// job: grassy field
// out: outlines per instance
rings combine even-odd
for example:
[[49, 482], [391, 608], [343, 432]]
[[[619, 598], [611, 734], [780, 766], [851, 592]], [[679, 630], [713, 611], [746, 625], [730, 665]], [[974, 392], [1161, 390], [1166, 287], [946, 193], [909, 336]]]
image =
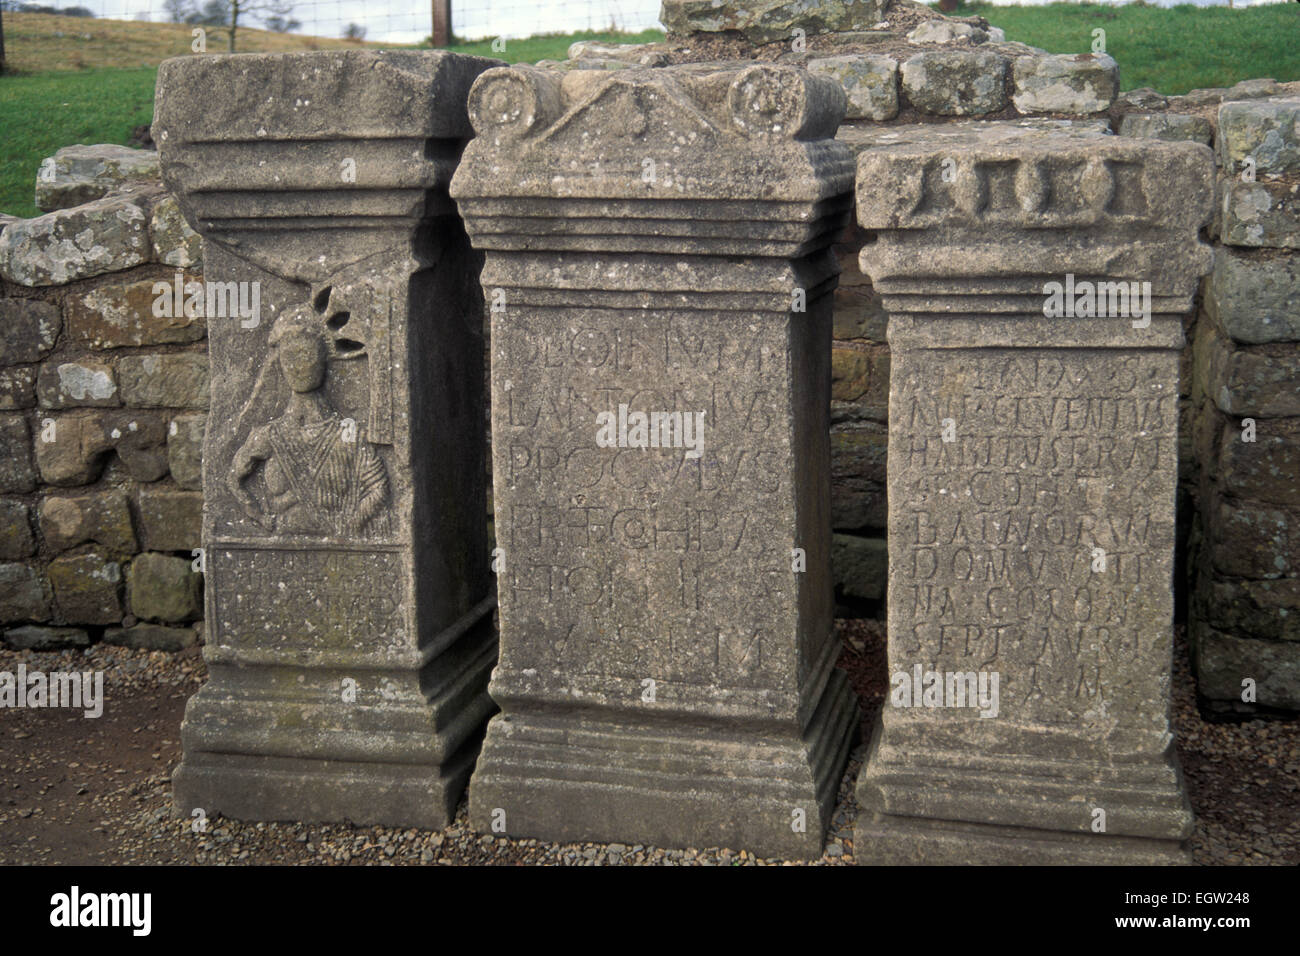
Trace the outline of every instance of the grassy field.
[[[150, 122], [156, 66], [165, 57], [189, 53], [192, 38], [189, 26], [9, 13], [4, 19], [6, 48], [14, 75], [0, 78], [0, 211], [28, 217], [37, 214], [33, 201], [35, 175], [41, 160], [62, 146], [77, 143], [127, 143], [133, 127]], [[979, 14], [1006, 30], [1008, 37], [1061, 54], [1091, 50], [1093, 28], [1106, 30], [1106, 50], [1120, 62], [1122, 89], [1151, 86], [1169, 95], [1199, 87], [1226, 86], [1243, 79], [1267, 75], [1281, 81], [1300, 79], [1300, 4], [1283, 4], [1239, 10], [1185, 6], [1165, 9], [1136, 4], [1120, 7], [1066, 3], [1032, 7], [997, 7], [976, 3], [962, 6], [957, 15]], [[453, 50], [519, 62], [564, 58], [569, 45], [579, 38], [641, 43], [663, 38], [657, 30], [633, 35], [588, 32], [506, 41], [505, 51], [493, 52], [490, 40], [453, 46]], [[240, 29], [238, 43], [240, 51], [280, 51], [384, 45]], [[225, 50], [224, 35], [217, 31], [208, 34], [209, 51]]]
[[1135, 4], [1117, 7], [1094, 4], [1059, 3], [1048, 6], [1009, 7], [975, 3], [963, 5], [953, 16], [979, 15], [1005, 30], [1008, 38], [1058, 53], [1090, 52], [1094, 28], [1105, 29], [1106, 51], [1119, 62], [1122, 90], [1149, 86], [1169, 95], [1185, 93], [1194, 88], [1229, 86], [1243, 79], [1267, 76], [1282, 82], [1300, 80], [1300, 4], [1288, 3], [1242, 9], [1185, 5], [1167, 8]]

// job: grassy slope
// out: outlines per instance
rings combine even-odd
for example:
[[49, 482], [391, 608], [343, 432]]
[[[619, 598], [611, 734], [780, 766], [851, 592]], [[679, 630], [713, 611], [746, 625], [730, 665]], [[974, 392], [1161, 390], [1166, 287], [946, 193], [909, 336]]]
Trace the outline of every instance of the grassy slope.
[[[156, 64], [165, 57], [189, 52], [189, 26], [85, 19], [35, 14], [9, 14], [5, 16], [6, 48], [14, 68], [35, 72], [0, 79], [0, 211], [25, 216], [38, 214], [32, 202], [36, 172], [42, 159], [66, 144], [103, 142], [126, 143], [134, 126], [150, 122]], [[1300, 4], [1285, 4], [1241, 10], [1183, 7], [1168, 9], [1132, 5], [1115, 8], [1084, 3], [1033, 7], [994, 7], [978, 3], [963, 7], [960, 13], [978, 13], [1006, 30], [1008, 37], [1056, 52], [1085, 52], [1091, 48], [1093, 28], [1106, 29], [1107, 50], [1120, 62], [1123, 89], [1148, 86], [1173, 95], [1195, 87], [1226, 86], [1242, 79], [1267, 75], [1283, 81], [1300, 79]], [[630, 36], [588, 32], [507, 41], [504, 52], [493, 52], [489, 41], [453, 46], [453, 50], [522, 62], [564, 58], [570, 42], [583, 38], [639, 43], [662, 38], [656, 30]], [[358, 43], [240, 29], [240, 51], [340, 48]], [[209, 51], [225, 49], [221, 34], [209, 34]]]

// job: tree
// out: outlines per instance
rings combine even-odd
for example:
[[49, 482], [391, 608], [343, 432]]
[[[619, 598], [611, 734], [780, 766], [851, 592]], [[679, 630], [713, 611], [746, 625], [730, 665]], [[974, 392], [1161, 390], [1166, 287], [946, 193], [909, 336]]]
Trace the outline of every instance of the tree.
[[365, 27], [354, 22], [349, 23], [344, 33], [344, 38], [357, 41], [364, 40], [367, 31]]
[[170, 23], [188, 23], [190, 15], [195, 12], [193, 0], [164, 0], [163, 9]]
[[298, 29], [302, 26], [301, 22], [295, 19], [276, 15], [272, 15], [265, 18], [265, 24], [269, 30], [279, 33], [284, 33], [291, 32]]
[[286, 20], [293, 10], [293, 0], [207, 0], [200, 13], [187, 15], [186, 22], [203, 25], [223, 26], [227, 28], [229, 52], [235, 52], [237, 32], [242, 18], [259, 20], [269, 27], [272, 20], [293, 25], [285, 29], [294, 29], [302, 24], [290, 19]]

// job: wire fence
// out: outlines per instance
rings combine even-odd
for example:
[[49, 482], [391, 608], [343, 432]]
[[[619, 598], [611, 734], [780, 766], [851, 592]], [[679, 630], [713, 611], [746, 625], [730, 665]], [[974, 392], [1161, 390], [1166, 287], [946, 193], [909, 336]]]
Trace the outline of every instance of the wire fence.
[[[368, 0], [75, 0], [63, 3], [20, 0], [2, 0], [0, 7], [5, 13], [44, 13], [85, 19], [167, 23], [188, 23], [213, 28], [229, 25], [232, 10], [238, 12], [237, 26], [305, 36], [338, 39], [348, 38], [399, 44], [421, 43], [432, 36], [439, 7], [450, 7], [450, 27], [455, 39], [468, 41], [499, 37], [519, 38], [548, 33], [568, 33], [587, 30], [633, 32], [659, 27], [660, 0], [462, 0], [391, 0], [387, 4]], [[14, 27], [15, 19], [6, 15], [9, 44], [21, 39], [23, 31]]]

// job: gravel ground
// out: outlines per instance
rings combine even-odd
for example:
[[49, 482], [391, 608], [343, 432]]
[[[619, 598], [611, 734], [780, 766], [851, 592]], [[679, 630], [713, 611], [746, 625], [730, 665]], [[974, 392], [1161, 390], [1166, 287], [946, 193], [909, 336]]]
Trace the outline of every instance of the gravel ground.
[[[276, 864], [729, 865], [795, 865], [725, 848], [666, 849], [641, 845], [558, 844], [483, 835], [468, 827], [464, 802], [453, 825], [439, 832], [411, 829], [208, 820], [205, 832], [195, 832], [191, 820], [174, 817], [170, 804], [170, 774], [180, 757], [179, 724], [185, 701], [205, 677], [203, 662], [196, 652], [173, 655], [98, 645], [88, 650], [51, 653], [0, 651], [0, 670], [14, 672], [20, 660], [31, 670], [104, 670], [106, 710], [94, 721], [64, 709], [0, 711], [0, 864], [50, 863], [117, 864]], [[1256, 719], [1238, 723], [1208, 723], [1200, 717], [1180, 644], [1175, 673], [1174, 721], [1198, 827], [1191, 843], [1196, 862], [1208, 864], [1300, 864], [1300, 722]], [[840, 621], [837, 625], [846, 647], [841, 662], [864, 703], [864, 733], [886, 691], [883, 626], [874, 621]], [[858, 748], [844, 775], [825, 853], [816, 865], [843, 865], [853, 863], [852, 825], [857, 811], [851, 792], [862, 758]]]

